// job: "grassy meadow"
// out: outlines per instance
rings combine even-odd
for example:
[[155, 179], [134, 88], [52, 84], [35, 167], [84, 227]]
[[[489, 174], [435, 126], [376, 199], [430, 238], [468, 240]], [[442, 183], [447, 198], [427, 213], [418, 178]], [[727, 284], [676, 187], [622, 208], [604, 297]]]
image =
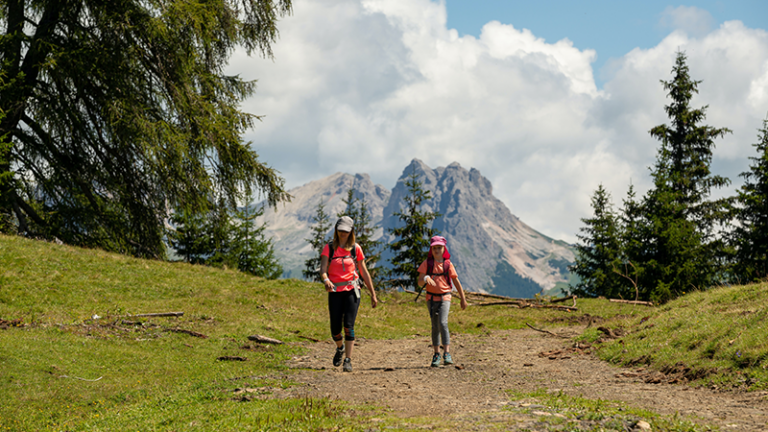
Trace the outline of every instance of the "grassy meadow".
[[[176, 263], [141, 260], [109, 253], [0, 235], [0, 431], [332, 430], [353, 410], [376, 410], [323, 399], [285, 399], [256, 398], [245, 403], [234, 397], [236, 388], [258, 389], [264, 395], [293, 384], [286, 360], [303, 352], [298, 342], [329, 339], [325, 289], [321, 285], [292, 279], [270, 281], [233, 271]], [[684, 364], [691, 378], [704, 385], [766, 389], [768, 360], [765, 284], [697, 292], [658, 308], [611, 303], [601, 299], [578, 299], [579, 312], [500, 307], [472, 307], [451, 317], [451, 331], [468, 334], [526, 327], [526, 323], [543, 328], [577, 324], [592, 316], [602, 324], [629, 333], [621, 339], [600, 343], [599, 356], [619, 364], [644, 364], [660, 370]], [[422, 303], [414, 303], [411, 295], [391, 293], [380, 295], [380, 306], [371, 310], [367, 295], [363, 299], [355, 332], [364, 338], [393, 339], [428, 333], [429, 323]], [[257, 345], [246, 338], [255, 334], [283, 340], [283, 345]], [[184, 312], [181, 317], [135, 317], [141, 313]], [[601, 333], [591, 325], [580, 338], [596, 342]], [[350, 430], [370, 428], [363, 416], [356, 422], [344, 422]], [[247, 361], [219, 361], [219, 357], [247, 357]], [[384, 410], [375, 415], [387, 419]]]

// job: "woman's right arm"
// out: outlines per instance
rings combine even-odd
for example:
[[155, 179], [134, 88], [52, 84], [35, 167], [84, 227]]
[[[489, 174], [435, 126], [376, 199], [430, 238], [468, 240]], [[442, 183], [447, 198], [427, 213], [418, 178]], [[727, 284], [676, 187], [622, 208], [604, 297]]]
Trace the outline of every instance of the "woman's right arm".
[[328, 268], [329, 264], [328, 256], [322, 254], [321, 258], [320, 277], [326, 289], [326, 291], [330, 292], [333, 290], [334, 286], [328, 277]]

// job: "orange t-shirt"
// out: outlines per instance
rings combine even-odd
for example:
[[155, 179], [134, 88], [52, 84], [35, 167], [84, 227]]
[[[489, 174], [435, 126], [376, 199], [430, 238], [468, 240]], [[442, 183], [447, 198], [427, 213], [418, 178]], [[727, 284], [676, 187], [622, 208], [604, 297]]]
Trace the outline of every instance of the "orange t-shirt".
[[[335, 250], [333, 261], [328, 264], [328, 278], [334, 283], [344, 282], [349, 281], [350, 283], [358, 277], [354, 260], [353, 261], [352, 252], [340, 247]], [[355, 243], [356, 253], [357, 262], [364, 260], [364, 255], [360, 246]], [[353, 290], [353, 286], [351, 285], [338, 286], [336, 289], [337, 292]], [[327, 243], [322, 252], [322, 256], [330, 257], [330, 249]]]
[[[443, 268], [444, 262], [439, 263], [435, 260], [434, 265], [432, 278], [436, 284], [436, 286], [432, 286], [427, 283], [424, 287], [425, 287], [427, 295], [426, 299], [436, 301], [451, 301], [451, 285], [446, 279], [443, 274], [444, 270]], [[421, 263], [418, 269], [419, 274], [427, 274], [427, 259]], [[455, 266], [451, 263], [449, 270], [449, 274], [451, 278], [456, 278], [457, 274], [455, 270]], [[433, 297], [429, 293], [442, 294], [448, 293], [446, 295]]]

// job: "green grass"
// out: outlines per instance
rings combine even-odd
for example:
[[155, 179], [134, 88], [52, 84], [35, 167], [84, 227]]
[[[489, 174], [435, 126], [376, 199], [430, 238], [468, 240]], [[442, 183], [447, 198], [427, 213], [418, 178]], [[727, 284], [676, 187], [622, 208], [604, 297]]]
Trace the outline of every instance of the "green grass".
[[[336, 401], [255, 399], [245, 402], [234, 393], [237, 388], [263, 389], [265, 395], [275, 387], [291, 384], [284, 365], [290, 357], [301, 353], [299, 347], [289, 344], [255, 350], [244, 350], [249, 334], [262, 334], [289, 342], [302, 340], [300, 336], [324, 338], [327, 326], [323, 292], [318, 286], [294, 280], [267, 281], [237, 272], [182, 264], [139, 260], [108, 253], [0, 236], [0, 319], [9, 322], [20, 321], [20, 325], [0, 331], [0, 401], [0, 430], [25, 431], [52, 430], [276, 430], [287, 426], [294, 430], [314, 430], [333, 427], [347, 411], [347, 405]], [[131, 318], [131, 314], [184, 311], [181, 318]], [[248, 357], [246, 362], [216, 360], [222, 356]], [[195, 332], [207, 338], [171, 331], [178, 329]]]
[[603, 359], [622, 365], [646, 364], [657, 370], [681, 374], [700, 385], [735, 387], [750, 390], [768, 390], [768, 310], [768, 283], [740, 286], [722, 287], [703, 292], [694, 292], [658, 308], [649, 310], [646, 316], [640, 318], [636, 316], [618, 320], [614, 326], [623, 328], [630, 333], [619, 341], [609, 342], [598, 352]]
[[632, 430], [639, 421], [646, 421], [654, 431], [694, 432], [710, 430], [707, 426], [702, 426], [690, 420], [681, 418], [677, 416], [661, 416], [650, 411], [631, 407], [624, 402], [600, 399], [594, 400], [566, 394], [562, 392], [548, 392], [545, 388], [532, 392], [523, 392], [509, 391], [510, 398], [518, 403], [509, 409], [522, 410], [530, 413], [541, 412], [549, 414], [540, 416], [540, 422], [547, 425], [546, 429], [540, 425], [541, 430], [569, 431], [576, 430], [592, 430], [596, 431], [613, 430]]
[[[285, 361], [303, 352], [297, 342], [329, 339], [326, 293], [321, 285], [292, 279], [270, 281], [233, 271], [176, 263], [141, 260], [109, 253], [0, 235], [0, 327], [0, 366], [0, 431], [203, 430], [331, 430], [341, 423], [346, 430], [362, 430], [404, 423], [374, 406], [360, 406], [322, 399], [277, 399], [269, 396], [293, 384]], [[720, 380], [758, 379], [765, 363], [765, 297], [758, 285], [693, 294], [659, 309], [611, 303], [596, 299], [578, 299], [579, 311], [570, 313], [545, 309], [515, 309], [502, 306], [474, 307], [451, 313], [451, 331], [466, 334], [481, 334], [496, 330], [526, 328], [526, 322], [543, 329], [575, 324], [592, 318], [636, 331], [626, 338], [627, 354], [606, 343], [601, 354], [617, 363], [650, 354], [652, 364], [661, 367], [703, 355], [718, 364]], [[412, 294], [380, 294], [381, 306], [371, 310], [368, 297], [364, 296], [355, 333], [365, 338], [392, 339], [428, 334], [430, 326], [423, 302], [414, 303]], [[250, 343], [246, 337], [255, 333], [288, 342], [266, 348]], [[182, 317], [136, 318], [135, 314], [183, 311]], [[665, 331], [675, 333], [674, 346], [660, 351], [656, 346], [670, 339]], [[221, 356], [247, 356], [247, 361], [218, 361]], [[376, 422], [359, 412], [375, 412]], [[250, 388], [252, 393], [238, 394], [236, 389]], [[699, 312], [702, 308], [717, 317], [706, 317]]]

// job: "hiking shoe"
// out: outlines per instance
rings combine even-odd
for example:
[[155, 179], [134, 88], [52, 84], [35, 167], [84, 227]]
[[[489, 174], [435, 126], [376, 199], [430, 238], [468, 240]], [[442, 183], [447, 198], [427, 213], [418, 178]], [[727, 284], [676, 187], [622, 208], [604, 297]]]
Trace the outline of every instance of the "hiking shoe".
[[333, 365], [336, 367], [340, 366], [342, 362], [342, 358], [344, 354], [344, 346], [337, 348], [333, 358]]
[[431, 367], [438, 367], [440, 364], [440, 355], [439, 353], [435, 353], [433, 356], [431, 364]]
[[445, 353], [443, 357], [444, 366], [445, 365], [450, 365], [454, 364], [454, 363], [450, 354], [451, 353]]
[[353, 368], [352, 370], [351, 359], [349, 358], [345, 358], [343, 364], [343, 371], [346, 372], [352, 372]]

